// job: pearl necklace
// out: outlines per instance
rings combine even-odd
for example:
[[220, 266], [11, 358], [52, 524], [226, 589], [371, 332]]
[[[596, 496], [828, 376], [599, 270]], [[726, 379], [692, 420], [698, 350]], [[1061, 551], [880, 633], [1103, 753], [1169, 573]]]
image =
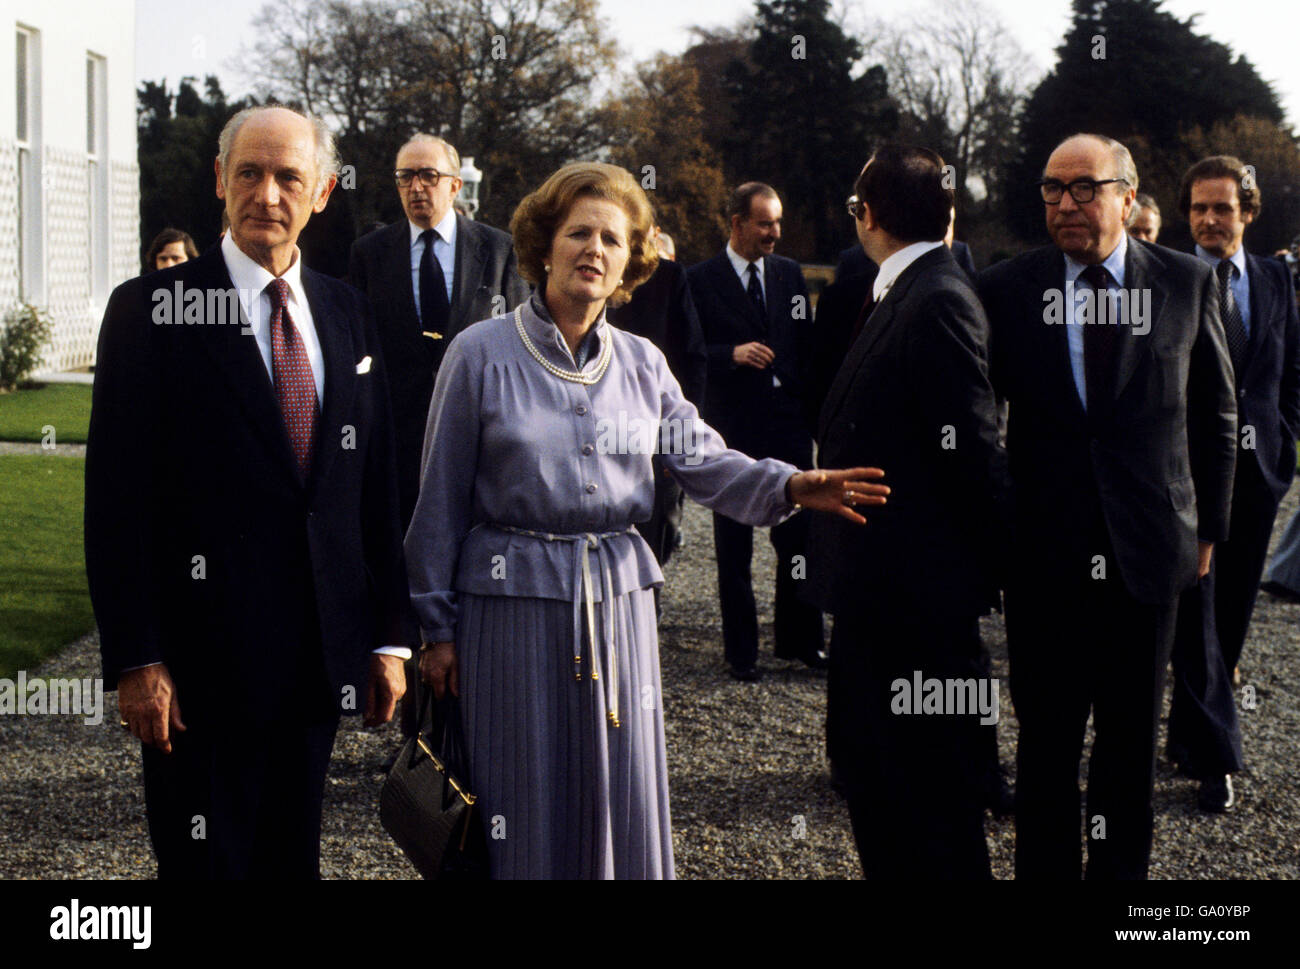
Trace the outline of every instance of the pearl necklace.
[[613, 342], [612, 335], [608, 335], [604, 342], [598, 364], [594, 371], [590, 374], [562, 369], [545, 359], [526, 333], [522, 317], [522, 303], [516, 309], [514, 315], [517, 332], [530, 355], [548, 372], [561, 379], [589, 386], [596, 384], [603, 376], [612, 358], [613, 352]]

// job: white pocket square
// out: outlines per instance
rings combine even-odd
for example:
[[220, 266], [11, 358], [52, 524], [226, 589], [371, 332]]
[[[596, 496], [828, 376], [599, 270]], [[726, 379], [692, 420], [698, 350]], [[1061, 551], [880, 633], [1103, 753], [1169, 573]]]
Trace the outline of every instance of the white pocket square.
[[370, 355], [366, 355], [356, 366], [356, 373], [359, 375], [368, 373], [371, 368], [372, 359]]

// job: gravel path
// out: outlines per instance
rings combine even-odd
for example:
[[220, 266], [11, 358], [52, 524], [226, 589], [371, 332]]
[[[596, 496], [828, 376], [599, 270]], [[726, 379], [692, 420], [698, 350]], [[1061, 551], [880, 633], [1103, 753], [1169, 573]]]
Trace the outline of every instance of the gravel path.
[[[824, 747], [825, 676], [770, 657], [770, 602], [759, 619], [766, 623], [761, 661], [768, 674], [759, 685], [731, 681], [722, 661], [709, 513], [690, 504], [685, 523], [687, 545], [670, 567], [660, 630], [677, 872], [681, 878], [853, 878], [861, 876], [845, 808], [828, 787]], [[117, 727], [115, 694], [108, 694], [103, 723], [87, 727], [79, 717], [0, 717], [0, 878], [150, 878], [155, 869], [145, 824], [138, 745]], [[1163, 759], [1158, 766], [1153, 878], [1300, 878], [1300, 777], [1295, 764], [1300, 729], [1300, 607], [1262, 595], [1241, 668], [1244, 684], [1256, 689], [1257, 709], [1242, 711], [1246, 767], [1236, 778], [1238, 807], [1228, 815], [1210, 818], [1195, 810], [1195, 783], [1175, 776]], [[378, 766], [400, 740], [394, 725], [370, 732], [349, 718], [339, 733], [327, 788], [323, 841], [323, 874], [328, 878], [408, 878], [414, 873], [377, 823]], [[1006, 653], [1001, 618], [986, 618], [983, 632], [994, 653], [994, 674], [1003, 680], [1000, 738], [1004, 766], [1013, 766], [1016, 726], [1006, 685]], [[97, 675], [96, 638], [92, 635], [70, 646], [30, 675], [52, 677]], [[1011, 877], [1013, 823], [988, 818], [987, 833], [996, 877]], [[755, 576], [763, 589], [770, 589], [773, 560], [769, 544], [756, 542]], [[1294, 488], [1280, 513], [1275, 540], [1298, 503]]]
[[60, 444], [49, 449], [37, 442], [24, 442], [0, 441], [0, 456], [9, 455], [34, 455], [85, 458], [86, 444]]

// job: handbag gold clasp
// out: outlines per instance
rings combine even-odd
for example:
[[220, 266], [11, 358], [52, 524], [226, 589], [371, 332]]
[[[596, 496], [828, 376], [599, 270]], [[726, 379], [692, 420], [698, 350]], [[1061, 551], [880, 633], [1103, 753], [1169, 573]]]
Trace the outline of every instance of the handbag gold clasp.
[[477, 800], [476, 796], [462, 789], [454, 777], [449, 773], [444, 765], [426, 743], [422, 735], [417, 735], [416, 742], [421, 749], [431, 760], [436, 769], [445, 776], [456, 794], [460, 796], [467, 806], [472, 806]]

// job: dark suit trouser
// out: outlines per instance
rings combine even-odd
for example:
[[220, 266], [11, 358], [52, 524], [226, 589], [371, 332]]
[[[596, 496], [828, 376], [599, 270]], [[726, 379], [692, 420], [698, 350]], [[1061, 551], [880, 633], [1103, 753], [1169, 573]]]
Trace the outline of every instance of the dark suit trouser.
[[268, 724], [263, 731], [191, 727], [187, 732], [173, 733], [173, 752], [168, 756], [151, 747], [144, 747], [144, 779], [150, 835], [159, 864], [158, 879], [319, 879], [319, 851], [324, 783], [338, 721], [336, 716], [316, 723], [286, 722]]
[[978, 713], [959, 715], [895, 713], [893, 680], [911, 680], [916, 669], [925, 677], [975, 679], [986, 673], [977, 620], [883, 613], [875, 615], [837, 614], [831, 639], [828, 687], [828, 748], [836, 774], [843, 784], [860, 859], [867, 879], [984, 880], [992, 878], [984, 830], [982, 735], [986, 734]]
[[1020, 727], [1016, 778], [1016, 878], [1078, 880], [1081, 866], [1078, 772], [1090, 709], [1096, 735], [1089, 764], [1086, 815], [1089, 879], [1146, 879], [1151, 849], [1153, 820], [1151, 802], [1158, 721], [1175, 623], [1177, 601], [1156, 605], [1140, 604], [1125, 589], [1108, 542], [1097, 543], [1108, 567], [1107, 578], [1055, 582], [1021, 575], [1007, 592], [1006, 613], [1012, 697]]
[[[758, 656], [758, 628], [751, 570], [753, 543], [753, 528], [716, 513], [713, 517], [719, 592], [723, 629], [725, 659], [734, 667], [743, 669], [755, 666]], [[795, 556], [804, 556], [808, 529], [808, 515], [800, 513], [771, 528], [768, 535], [777, 555], [774, 612], [774, 651], [777, 658], [803, 659], [812, 657], [824, 649], [824, 634], [821, 611], [800, 599], [800, 579], [795, 577]]]
[[[143, 748], [144, 780], [149, 830], [159, 865], [158, 879], [319, 879], [319, 852], [324, 784], [340, 715], [319, 659], [288, 664], [299, 673], [287, 692], [267, 692], [275, 711], [266, 720], [252, 723], [247, 715], [191, 711], [186, 732], [171, 731], [173, 752], [167, 755], [148, 745]], [[185, 718], [184, 690], [177, 686]]]
[[1169, 747], [1192, 775], [1203, 778], [1241, 770], [1241, 737], [1230, 673], [1239, 661], [1259, 589], [1278, 504], [1250, 452], [1239, 452], [1233, 495], [1229, 540], [1216, 545], [1209, 574], [1182, 596], [1173, 656], [1174, 683], [1169, 724]]

